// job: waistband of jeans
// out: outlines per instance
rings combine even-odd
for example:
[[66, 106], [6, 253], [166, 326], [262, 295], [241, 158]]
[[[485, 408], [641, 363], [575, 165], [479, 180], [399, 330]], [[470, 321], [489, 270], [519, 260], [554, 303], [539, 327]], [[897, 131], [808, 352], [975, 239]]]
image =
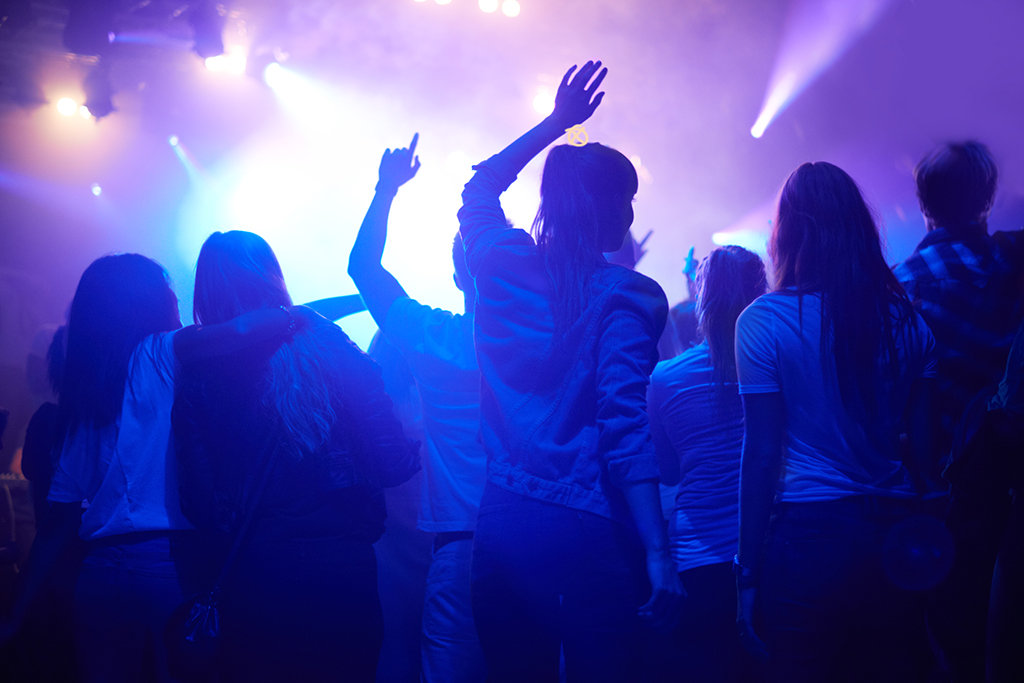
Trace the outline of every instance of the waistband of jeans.
[[451, 532], [439, 532], [435, 535], [433, 547], [433, 552], [436, 552], [445, 546], [455, 541], [468, 540], [474, 539], [474, 531], [453, 531]]
[[174, 540], [183, 538], [196, 532], [189, 530], [152, 530], [111, 535], [89, 540], [86, 544], [88, 550], [92, 550], [105, 547], [134, 545], [163, 538]]

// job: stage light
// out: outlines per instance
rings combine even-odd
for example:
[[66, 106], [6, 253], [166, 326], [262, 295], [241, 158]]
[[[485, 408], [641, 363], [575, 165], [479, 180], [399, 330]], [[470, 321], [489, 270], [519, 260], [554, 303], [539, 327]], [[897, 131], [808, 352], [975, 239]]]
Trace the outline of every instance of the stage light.
[[505, 0], [502, 4], [502, 12], [509, 17], [514, 17], [519, 16], [521, 9], [520, 3], [516, 0]]
[[168, 142], [170, 146], [175, 147], [179, 144], [179, 140], [177, 135], [172, 135], [168, 137]]
[[835, 62], [856, 40], [873, 26], [894, 0], [793, 0], [771, 77], [760, 112], [750, 131], [753, 138], [760, 138], [771, 124], [815, 79]]
[[546, 116], [552, 113], [554, 109], [555, 103], [554, 97], [547, 88], [542, 86], [538, 91], [533, 101], [533, 108], [539, 113]]
[[483, 12], [487, 13], [491, 13], [495, 12], [499, 8], [499, 4], [498, 0], [479, 0], [479, 7]]
[[72, 98], [61, 98], [57, 103], [57, 109], [59, 113], [65, 116], [72, 116], [78, 109], [77, 103]]
[[204, 63], [207, 69], [216, 72], [225, 72], [240, 75], [245, 73], [247, 61], [244, 48], [237, 46], [232, 46], [227, 52], [214, 56], [205, 58]]
[[285, 77], [284, 69], [278, 62], [273, 62], [268, 64], [263, 71], [262, 77], [267, 86], [271, 88], [277, 88]]
[[77, 109], [79, 114], [82, 118], [87, 119], [92, 115], [88, 108], [84, 104]]
[[102, 192], [102, 189], [100, 185], [94, 182], [91, 186], [91, 191], [94, 196], [100, 196]]

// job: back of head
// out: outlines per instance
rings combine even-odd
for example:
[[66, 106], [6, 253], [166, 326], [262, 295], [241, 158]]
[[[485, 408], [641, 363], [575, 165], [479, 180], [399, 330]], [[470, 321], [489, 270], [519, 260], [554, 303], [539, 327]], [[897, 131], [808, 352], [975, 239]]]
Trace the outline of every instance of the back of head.
[[138, 344], [149, 335], [180, 328], [176, 297], [169, 286], [165, 271], [158, 263], [138, 254], [122, 254], [103, 257], [93, 262], [82, 275], [71, 306], [67, 331], [67, 353], [61, 381], [60, 406], [70, 428], [86, 422], [102, 427], [113, 422], [120, 414], [130, 359]]
[[[852, 177], [828, 162], [805, 163], [791, 174], [780, 193], [778, 211], [768, 249], [774, 261], [776, 288], [794, 288], [799, 294], [818, 293], [822, 298], [821, 353], [823, 365], [827, 363], [830, 350], [834, 351], [843, 401], [849, 411], [860, 415], [865, 405], [869, 412], [874, 404], [879, 358], [895, 358], [891, 305], [897, 305], [899, 325], [912, 315], [909, 301], [885, 261], [875, 219]], [[829, 329], [834, 332], [834, 348], [829, 345]]]
[[[331, 430], [337, 418], [332, 399], [343, 380], [337, 371], [336, 354], [345, 337], [339, 328], [326, 323], [313, 329], [306, 325], [288, 341], [274, 349], [265, 365], [242, 363], [248, 373], [263, 371], [266, 375], [252, 377], [254, 388], [277, 413], [301, 455], [313, 454], [329, 439]], [[197, 263], [194, 302], [194, 315], [197, 322], [203, 324], [221, 323], [253, 310], [292, 305], [278, 260], [269, 244], [257, 234], [242, 231], [214, 232], [204, 243]], [[227, 377], [226, 381], [237, 381], [237, 377]]]
[[249, 311], [272, 307], [292, 305], [277, 258], [270, 246], [263, 238], [253, 233], [241, 231], [230, 231], [225, 233], [215, 232], [204, 243], [197, 262], [193, 315], [198, 324], [212, 324], [224, 322]]
[[766, 272], [762, 261], [757, 255], [739, 246], [725, 246], [713, 250], [701, 263], [696, 276], [697, 293], [696, 308], [699, 328], [708, 344], [716, 383], [736, 382], [734, 343], [736, 321], [742, 311], [755, 299], [765, 293], [767, 286]]
[[945, 228], [956, 234], [969, 235], [987, 231], [987, 218], [994, 199], [998, 177], [998, 169], [987, 146], [975, 141], [949, 143], [935, 150], [919, 162], [914, 172], [920, 206], [932, 226]]
[[638, 178], [632, 163], [618, 151], [595, 142], [582, 146], [558, 145], [549, 152], [544, 166], [540, 189], [541, 203], [533, 225], [533, 232], [554, 288], [556, 321], [563, 323], [576, 319], [586, 304], [588, 282], [593, 272], [604, 262], [602, 244], [608, 231], [621, 230], [623, 237], [628, 226], [615, 225], [619, 204], [630, 201], [638, 189]]

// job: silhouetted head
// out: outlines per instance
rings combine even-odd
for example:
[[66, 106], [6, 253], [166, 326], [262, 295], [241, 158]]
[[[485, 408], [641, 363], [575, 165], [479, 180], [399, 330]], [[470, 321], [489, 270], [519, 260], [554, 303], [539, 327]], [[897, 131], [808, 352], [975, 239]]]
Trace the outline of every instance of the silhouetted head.
[[930, 229], [941, 227], [956, 233], [974, 233], [987, 231], [987, 217], [993, 203], [998, 179], [998, 170], [991, 153], [985, 145], [975, 141], [945, 144], [920, 161], [914, 171], [918, 199]]
[[752, 301], [766, 292], [767, 288], [766, 272], [762, 261], [757, 255], [739, 246], [724, 246], [714, 250], [701, 262], [696, 275], [696, 311], [699, 328], [709, 346], [716, 382], [736, 382], [734, 344], [735, 323], [740, 314]]
[[213, 232], [203, 245], [197, 262], [194, 301], [194, 319], [201, 324], [213, 324], [227, 321], [249, 311], [280, 306], [290, 306], [291, 302], [279, 263], [269, 244], [261, 237], [253, 233], [243, 231]]
[[562, 320], [572, 320], [586, 304], [586, 283], [594, 270], [604, 262], [603, 253], [618, 251], [633, 220], [632, 200], [638, 188], [638, 176], [632, 164], [622, 153], [598, 143], [591, 143], [581, 147], [562, 145], [554, 147], [547, 156], [541, 180], [541, 203], [532, 228], [554, 286], [555, 309]]
[[61, 387], [60, 403], [71, 428], [86, 422], [102, 427], [113, 422], [120, 414], [130, 359], [139, 343], [149, 335], [174, 330], [181, 326], [176, 297], [170, 287], [164, 268], [154, 261], [138, 254], [122, 254], [103, 257], [93, 262], [83, 273], [71, 305], [67, 333], [67, 352]]

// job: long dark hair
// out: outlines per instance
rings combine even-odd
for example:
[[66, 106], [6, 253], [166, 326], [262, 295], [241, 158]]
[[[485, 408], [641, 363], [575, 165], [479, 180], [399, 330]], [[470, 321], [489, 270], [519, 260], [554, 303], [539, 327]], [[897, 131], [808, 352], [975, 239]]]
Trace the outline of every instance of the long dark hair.
[[829, 351], [834, 353], [841, 397], [848, 413], [866, 427], [877, 414], [877, 394], [881, 384], [880, 366], [887, 364], [893, 379], [898, 373], [894, 330], [905, 328], [913, 316], [911, 303], [884, 259], [876, 219], [854, 180], [840, 168], [826, 162], [804, 163], [790, 175], [781, 191], [769, 249], [775, 268], [775, 285], [777, 289], [793, 288], [798, 296], [819, 293], [822, 299], [820, 348], [823, 370], [827, 370]]
[[618, 151], [596, 142], [579, 147], [566, 145], [555, 146], [548, 154], [543, 171], [540, 190], [541, 202], [533, 224], [533, 232], [553, 288], [553, 310], [557, 329], [565, 330], [581, 314], [587, 304], [590, 279], [597, 270], [606, 264], [601, 249], [602, 228], [613, 202], [631, 198], [639, 188], [637, 174], [631, 162]]
[[180, 328], [180, 320], [176, 298], [168, 283], [166, 272], [157, 262], [138, 254], [122, 254], [102, 257], [91, 264], [82, 275], [71, 305], [67, 330], [67, 354], [61, 380], [59, 405], [64, 422], [71, 430], [83, 424], [103, 427], [114, 422], [121, 413], [130, 360], [140, 342], [150, 335]]
[[[264, 385], [262, 400], [280, 415], [283, 424], [297, 446], [299, 456], [315, 453], [328, 440], [337, 415], [332, 399], [342, 380], [335, 370], [341, 363], [334, 361], [330, 334], [345, 337], [339, 328], [331, 325], [315, 332], [307, 327], [295, 334], [290, 341], [277, 348], [269, 358], [269, 375]], [[193, 317], [201, 324], [224, 322], [249, 311], [292, 304], [279, 263], [269, 244], [260, 236], [245, 231], [215, 232], [204, 243], [197, 262]]]
[[767, 282], [764, 264], [757, 255], [739, 246], [725, 246], [713, 250], [701, 263], [696, 275], [696, 312], [699, 329], [709, 346], [714, 384], [736, 382], [736, 371], [734, 347], [736, 321], [740, 314], [752, 301], [766, 292]]

